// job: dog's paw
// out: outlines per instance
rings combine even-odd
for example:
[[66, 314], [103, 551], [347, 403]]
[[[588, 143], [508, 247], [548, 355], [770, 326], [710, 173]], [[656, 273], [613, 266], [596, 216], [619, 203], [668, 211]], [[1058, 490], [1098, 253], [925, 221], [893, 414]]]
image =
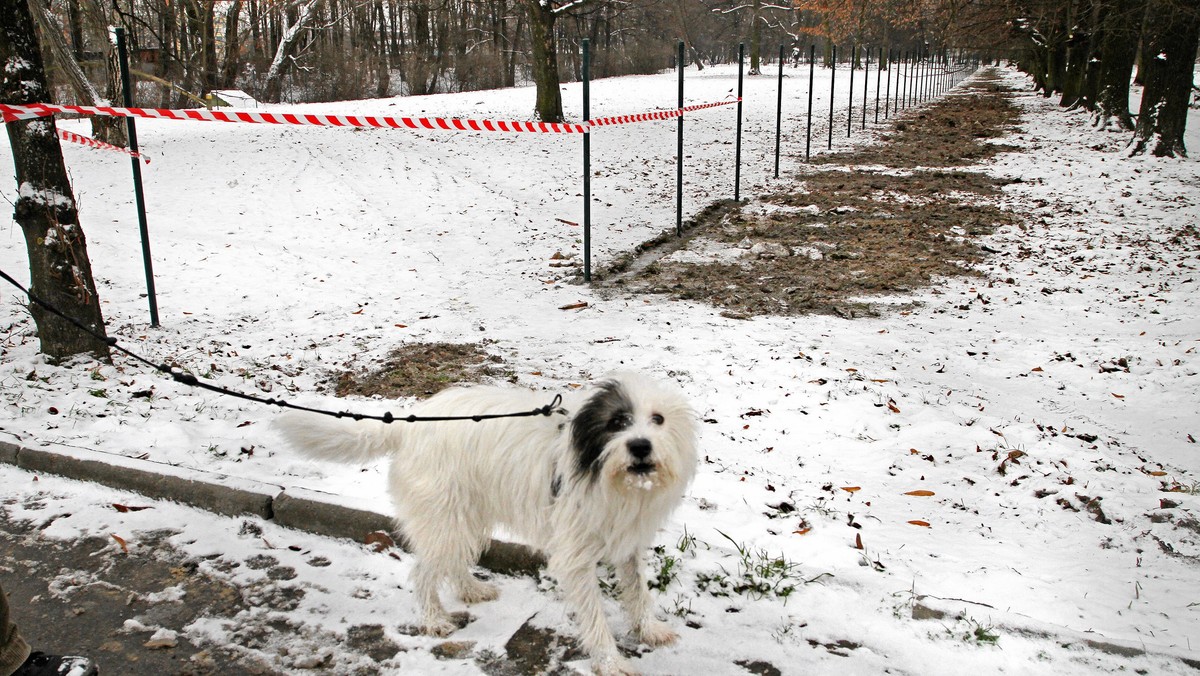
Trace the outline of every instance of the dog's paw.
[[477, 580], [473, 578], [467, 583], [460, 586], [459, 593], [459, 597], [464, 603], [473, 604], [492, 601], [498, 598], [499, 594], [499, 589], [494, 585]]
[[445, 637], [457, 630], [459, 626], [451, 616], [440, 616], [436, 617], [426, 618], [420, 629], [421, 633], [428, 636], [441, 637]]
[[639, 676], [639, 673], [629, 661], [619, 656], [607, 656], [599, 658], [593, 658], [592, 663], [592, 672], [598, 676]]
[[656, 619], [652, 619], [642, 624], [639, 628], [637, 633], [641, 641], [652, 647], [656, 647], [674, 644], [678, 640], [679, 636], [671, 627], [668, 623]]

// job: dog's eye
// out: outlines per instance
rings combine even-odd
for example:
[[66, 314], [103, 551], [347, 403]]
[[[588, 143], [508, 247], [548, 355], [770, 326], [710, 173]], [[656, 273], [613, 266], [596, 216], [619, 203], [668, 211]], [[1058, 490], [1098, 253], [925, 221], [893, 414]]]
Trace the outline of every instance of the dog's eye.
[[628, 427], [632, 424], [632, 417], [627, 413], [618, 413], [609, 420], [608, 426], [610, 430], [622, 430]]
[[660, 414], [655, 413], [650, 418], [650, 422], [655, 425], [661, 426], [665, 421], [664, 417]]

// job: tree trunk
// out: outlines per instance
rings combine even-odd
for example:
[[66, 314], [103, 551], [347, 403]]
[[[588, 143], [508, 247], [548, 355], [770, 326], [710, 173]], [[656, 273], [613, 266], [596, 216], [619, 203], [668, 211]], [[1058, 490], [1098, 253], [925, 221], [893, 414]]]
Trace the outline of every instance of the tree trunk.
[[[26, 242], [30, 265], [30, 291], [103, 336], [105, 328], [87, 254], [85, 236], [78, 222], [78, 213], [64, 163], [53, 117], [10, 122], [6, 125], [15, 166], [18, 191], [13, 218], [21, 226]], [[8, 64], [0, 76], [0, 101], [15, 104], [49, 102], [49, 93], [41, 54], [29, 8], [24, 0], [0, 0], [0, 63]], [[35, 304], [30, 304], [30, 310], [37, 328], [42, 352], [56, 360], [90, 352], [100, 359], [109, 359], [108, 344], [85, 333]]]
[[750, 75], [761, 75], [761, 58], [762, 26], [761, 15], [762, 4], [761, 0], [753, 0], [751, 7], [750, 24], [750, 67], [748, 73]]
[[1099, 84], [1096, 102], [1097, 126], [1106, 127], [1111, 123], [1124, 130], [1132, 130], [1134, 126], [1128, 103], [1131, 71], [1136, 57], [1138, 42], [1145, 12], [1145, 0], [1105, 0], [1107, 5], [1100, 48]]
[[680, 38], [685, 42], [685, 51], [691, 54], [693, 64], [696, 66], [697, 71], [703, 70], [704, 66], [700, 53], [695, 47], [688, 30], [682, 4], [688, 0], [676, 0], [673, 8], [680, 33]]
[[535, 113], [541, 121], [553, 123], [564, 121], [558, 69], [555, 30], [556, 15], [552, 7], [539, 0], [525, 0], [529, 16], [532, 53], [532, 73], [536, 88]]
[[1200, 37], [1200, 12], [1190, 5], [1186, 6], [1174, 0], [1150, 0], [1143, 40], [1146, 46], [1143, 61], [1145, 87], [1135, 133], [1133, 155], [1149, 152], [1156, 156], [1186, 156], [1184, 135], [1192, 86], [1193, 67]]
[[221, 76], [222, 87], [231, 88], [236, 86], [236, 80], [242, 62], [241, 55], [241, 48], [238, 30], [242, 4], [242, 0], [235, 0], [228, 7], [225, 14], [225, 51]]
[[275, 56], [268, 70], [265, 80], [263, 97], [265, 102], [276, 103], [280, 102], [282, 91], [282, 79], [286, 72], [297, 43], [298, 39], [316, 13], [321, 0], [308, 0], [299, 13], [295, 22], [285, 30], [279, 42]]
[[1068, 17], [1067, 27], [1068, 31], [1066, 69], [1061, 83], [1062, 93], [1059, 105], [1070, 108], [1080, 104], [1083, 94], [1087, 65], [1091, 55], [1090, 49], [1092, 29], [1093, 5], [1092, 0], [1077, 0], [1069, 4], [1071, 12]]

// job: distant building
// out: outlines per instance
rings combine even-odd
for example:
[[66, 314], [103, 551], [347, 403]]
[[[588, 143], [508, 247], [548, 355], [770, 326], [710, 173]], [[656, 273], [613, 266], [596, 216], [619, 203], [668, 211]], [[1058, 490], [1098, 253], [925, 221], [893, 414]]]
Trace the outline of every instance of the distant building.
[[225, 90], [213, 90], [207, 93], [206, 97], [206, 101], [209, 108], [218, 107], [255, 108], [259, 106], [258, 102], [248, 94], [240, 90], [232, 89]]

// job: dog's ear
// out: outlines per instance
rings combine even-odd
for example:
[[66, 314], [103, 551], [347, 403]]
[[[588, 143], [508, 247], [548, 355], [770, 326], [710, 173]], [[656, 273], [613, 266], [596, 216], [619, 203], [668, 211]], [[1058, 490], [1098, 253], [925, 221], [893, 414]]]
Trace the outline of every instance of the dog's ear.
[[614, 435], [622, 429], [621, 420], [632, 415], [633, 404], [627, 393], [618, 381], [606, 380], [597, 384], [595, 389], [572, 419], [570, 433], [570, 443], [574, 457], [576, 474], [594, 481], [599, 474], [605, 448]]

